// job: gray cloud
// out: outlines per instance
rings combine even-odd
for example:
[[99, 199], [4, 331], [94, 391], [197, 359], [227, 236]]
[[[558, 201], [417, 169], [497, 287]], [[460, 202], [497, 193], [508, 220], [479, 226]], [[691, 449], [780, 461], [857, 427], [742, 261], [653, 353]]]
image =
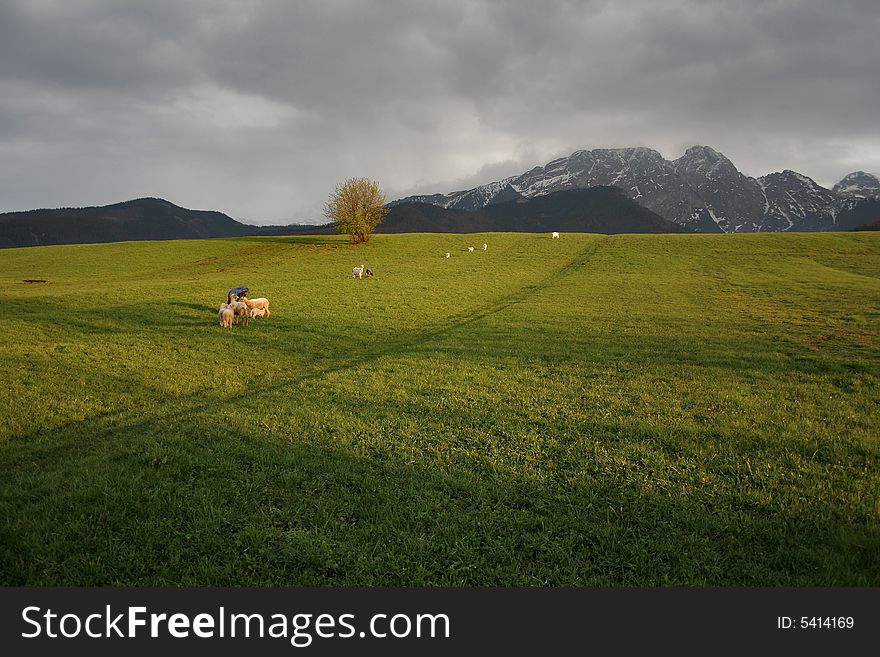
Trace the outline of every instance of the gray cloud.
[[511, 175], [578, 148], [646, 145], [677, 158], [689, 144], [704, 143], [723, 151], [749, 176], [792, 167], [828, 186], [854, 168], [880, 172], [880, 136], [875, 115], [880, 97], [880, 9], [873, 0], [830, 2], [799, 0], [576, 2], [425, 1], [405, 2], [226, 0], [115, 2], [108, 0], [15, 0], [0, 4], [0, 211], [50, 206], [100, 204], [146, 195], [160, 196], [189, 207], [218, 209], [249, 222], [320, 220], [320, 207], [333, 185], [350, 175], [377, 178], [391, 197], [412, 192], [451, 191]]

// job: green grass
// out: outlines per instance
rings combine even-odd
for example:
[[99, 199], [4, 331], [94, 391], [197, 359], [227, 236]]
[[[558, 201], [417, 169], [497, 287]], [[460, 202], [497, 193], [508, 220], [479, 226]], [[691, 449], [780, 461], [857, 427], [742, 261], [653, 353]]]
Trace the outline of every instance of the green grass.
[[[0, 283], [7, 292], [0, 327], [0, 387], [0, 583], [8, 585], [391, 585], [433, 586], [880, 585], [880, 234], [663, 235], [659, 236], [532, 235], [524, 234], [379, 236], [357, 248], [336, 237], [264, 238], [52, 247], [0, 251]], [[221, 330], [215, 311], [228, 289], [242, 283], [271, 300], [272, 317]], [[365, 262], [376, 278], [353, 281], [350, 268]], [[465, 247], [485, 241], [490, 250], [467, 255]]]

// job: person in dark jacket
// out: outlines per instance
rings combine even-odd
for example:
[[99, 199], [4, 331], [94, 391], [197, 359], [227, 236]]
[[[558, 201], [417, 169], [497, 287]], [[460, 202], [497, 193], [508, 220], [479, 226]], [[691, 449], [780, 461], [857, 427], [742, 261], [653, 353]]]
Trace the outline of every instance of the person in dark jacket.
[[231, 303], [232, 301], [236, 301], [243, 297], [247, 297], [250, 291], [248, 287], [244, 286], [240, 286], [234, 288], [229, 291], [228, 295], [228, 299], [227, 303]]

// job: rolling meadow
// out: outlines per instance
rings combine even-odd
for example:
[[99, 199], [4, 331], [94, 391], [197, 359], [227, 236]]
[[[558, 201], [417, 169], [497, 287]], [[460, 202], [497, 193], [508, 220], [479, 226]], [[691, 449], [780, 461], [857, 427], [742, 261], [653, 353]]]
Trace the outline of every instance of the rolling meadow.
[[[0, 584], [36, 586], [880, 586], [880, 233], [691, 235], [489, 234], [384, 234], [356, 247], [340, 236], [269, 237], [42, 247], [0, 250], [0, 282], [7, 293], [0, 322]], [[216, 309], [237, 284], [270, 301], [271, 316], [223, 330]], [[376, 275], [355, 281], [350, 269], [364, 263]]]

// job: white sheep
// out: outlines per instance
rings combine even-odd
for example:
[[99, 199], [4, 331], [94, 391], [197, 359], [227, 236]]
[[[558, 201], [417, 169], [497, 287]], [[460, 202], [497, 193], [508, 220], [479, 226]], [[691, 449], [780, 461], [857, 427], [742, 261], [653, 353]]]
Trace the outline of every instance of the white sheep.
[[560, 235], [559, 234], [559, 233], [555, 231], [553, 232], [552, 233], [552, 239], [558, 239]]
[[218, 316], [218, 320], [221, 327], [226, 328], [231, 327], [234, 320], [234, 311], [225, 303], [220, 305]]
[[357, 266], [352, 269], [353, 278], [362, 279], [364, 274], [365, 269], [365, 265], [362, 264], [360, 267]]
[[483, 243], [482, 246], [482, 250], [485, 251], [486, 251], [488, 247], [487, 243]]
[[269, 308], [269, 300], [266, 298], [254, 298], [256, 299], [249, 300], [245, 299], [244, 302], [249, 310], [254, 311], [252, 310], [259, 309], [264, 311], [266, 317], [271, 315]]
[[266, 315], [267, 309], [263, 308], [255, 307], [249, 310], [251, 318], [258, 317], [262, 317]]
[[232, 310], [234, 314], [234, 316], [241, 317], [244, 324], [248, 326], [248, 313], [249, 307], [245, 302], [241, 301], [234, 301], [228, 304], [228, 308]]
[[468, 252], [474, 252], [475, 248], [474, 246], [469, 246], [468, 248]]

